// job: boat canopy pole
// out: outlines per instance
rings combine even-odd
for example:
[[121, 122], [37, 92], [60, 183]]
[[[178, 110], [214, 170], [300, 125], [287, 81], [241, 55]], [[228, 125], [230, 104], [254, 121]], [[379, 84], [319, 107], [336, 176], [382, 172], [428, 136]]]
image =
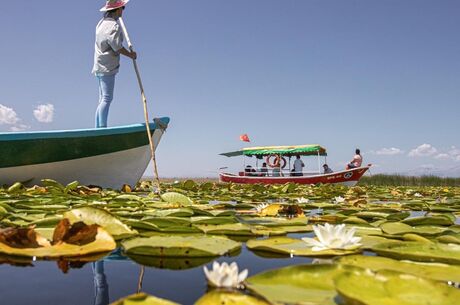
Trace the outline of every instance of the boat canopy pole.
[[[149, 123], [149, 119], [147, 107], [147, 100], [145, 94], [143, 85], [137, 63], [136, 59], [133, 59], [133, 63], [137, 78], [141, 93], [142, 101], [143, 101], [144, 115], [146, 126], [147, 135], [149, 140], [150, 147], [151, 159], [153, 162], [153, 168], [156, 180], [157, 189], [160, 194], [161, 189], [158, 171], [155, 152], [155, 148]], [[119, 23], [122, 29], [123, 33], [128, 45], [131, 52], [134, 52], [134, 49], [129, 37], [127, 30], [122, 17], [119, 17]]]
[[320, 159], [320, 153], [318, 150], [318, 159], [317, 157], [318, 161], [318, 174], [321, 174], [321, 170]]

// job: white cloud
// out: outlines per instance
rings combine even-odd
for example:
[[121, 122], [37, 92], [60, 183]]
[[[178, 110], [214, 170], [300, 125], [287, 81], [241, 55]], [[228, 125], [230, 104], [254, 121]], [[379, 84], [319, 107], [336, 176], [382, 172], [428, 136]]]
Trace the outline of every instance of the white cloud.
[[429, 144], [425, 144], [427, 143], [421, 145], [416, 148], [411, 150], [408, 154], [408, 156], [413, 157], [427, 157], [435, 155], [438, 151], [436, 148]]
[[15, 126], [10, 127], [10, 131], [14, 132], [18, 132], [23, 131], [31, 128], [30, 127], [30, 126], [23, 124], [16, 124], [18, 125], [13, 125]]
[[377, 155], [394, 155], [403, 154], [404, 152], [404, 151], [398, 148], [390, 147], [392, 148], [383, 148], [374, 152]]
[[36, 108], [33, 112], [33, 113], [35, 117], [39, 122], [46, 123], [50, 123], [53, 121], [54, 113], [54, 105], [50, 104], [44, 104], [36, 107]]
[[20, 120], [16, 113], [13, 109], [0, 104], [0, 124], [14, 125], [15, 124], [20, 121]]
[[435, 159], [444, 160], [450, 159], [452, 157], [448, 154], [444, 153], [439, 153], [441, 154], [436, 154], [438, 155], [434, 156]]
[[456, 161], [460, 161], [460, 149], [459, 149], [454, 146], [452, 146], [450, 150], [448, 152], [449, 156], [454, 160]]

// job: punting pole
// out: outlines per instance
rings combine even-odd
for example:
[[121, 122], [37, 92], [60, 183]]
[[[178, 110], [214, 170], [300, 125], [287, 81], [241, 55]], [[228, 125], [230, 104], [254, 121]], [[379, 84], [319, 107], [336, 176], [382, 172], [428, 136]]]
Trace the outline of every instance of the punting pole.
[[[133, 63], [137, 78], [141, 93], [142, 101], [143, 101], [144, 115], [146, 125], [146, 129], [149, 141], [151, 155], [151, 159], [153, 162], [153, 168], [157, 184], [158, 192], [162, 191], [161, 190], [156, 159], [154, 142], [153, 141], [149, 123], [149, 119], [147, 107], [147, 102], [142, 81], [138, 67], [136, 59], [133, 59]], [[118, 19], [121, 27], [130, 50], [133, 53], [134, 49], [129, 37], [127, 30], [122, 17]]]

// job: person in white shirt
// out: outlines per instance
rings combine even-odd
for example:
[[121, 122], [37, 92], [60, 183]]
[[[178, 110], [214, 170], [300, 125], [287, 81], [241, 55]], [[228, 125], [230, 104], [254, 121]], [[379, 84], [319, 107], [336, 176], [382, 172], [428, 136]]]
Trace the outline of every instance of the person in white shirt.
[[298, 156], [297, 154], [296, 159], [294, 162], [294, 171], [293, 176], [303, 176], [303, 169], [305, 166], [304, 162], [301, 159], [299, 154]]
[[347, 164], [347, 169], [349, 169], [361, 167], [363, 159], [360, 153], [360, 149], [356, 149], [355, 151], [355, 155], [352, 160], [351, 160], [349, 164]]
[[123, 47], [123, 35], [121, 27], [118, 20], [122, 15], [124, 9], [129, 0], [107, 0], [106, 4], [101, 10], [104, 14], [103, 18], [98, 23], [96, 29], [96, 36], [94, 62], [92, 73], [97, 77], [99, 84], [99, 102], [96, 114], [96, 120], [95, 124], [97, 128], [107, 127], [107, 119], [110, 105], [113, 99], [115, 76], [118, 72], [120, 65], [120, 54], [133, 59], [137, 58], [136, 52], [132, 52]]

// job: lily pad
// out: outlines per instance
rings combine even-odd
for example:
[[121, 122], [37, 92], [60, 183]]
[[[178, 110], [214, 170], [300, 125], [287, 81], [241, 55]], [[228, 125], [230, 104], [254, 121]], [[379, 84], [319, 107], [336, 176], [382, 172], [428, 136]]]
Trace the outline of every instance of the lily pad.
[[153, 212], [148, 213], [149, 216], [166, 217], [189, 217], [193, 215], [194, 213], [192, 209], [186, 208], [182, 208], [178, 209], [173, 209], [157, 210]]
[[158, 298], [144, 293], [138, 293], [140, 294], [135, 294], [119, 300], [111, 304], [112, 305], [180, 305], [180, 304], [167, 300]]
[[456, 282], [460, 282], [460, 266], [437, 263], [428, 263], [408, 261], [400, 261], [384, 257], [374, 256], [350, 255], [352, 256], [348, 256], [340, 257], [337, 261], [339, 264], [350, 265], [358, 267], [370, 269], [374, 271], [386, 270], [390, 270], [408, 273], [421, 277], [429, 278], [435, 280], [446, 282], [451, 281]]
[[135, 262], [144, 266], [153, 267], [161, 269], [180, 270], [184, 270], [194, 268], [208, 263], [214, 260], [216, 257], [188, 257], [184, 258], [168, 257], [162, 257], [142, 255], [133, 255], [131, 254], [127, 256]]
[[400, 222], [407, 224], [411, 226], [428, 225], [429, 225], [449, 226], [454, 224], [454, 221], [448, 217], [447, 217], [440, 215], [439, 216], [435, 216], [425, 217], [424, 216], [409, 218], [402, 221]]
[[131, 229], [114, 216], [104, 210], [99, 209], [90, 207], [81, 207], [83, 208], [74, 209], [68, 212], [64, 213], [64, 217], [69, 219], [71, 223], [75, 222], [82, 221], [89, 225], [92, 224], [98, 224], [106, 230], [116, 239], [121, 239], [132, 236], [137, 234], [137, 232]]
[[207, 234], [224, 235], [247, 236], [256, 235], [252, 232], [251, 227], [250, 227], [244, 224], [238, 223], [231, 223], [233, 224], [211, 225], [196, 225], [198, 228]]
[[447, 305], [456, 304], [460, 298], [460, 290], [449, 286], [445, 284], [407, 274], [403, 274], [390, 271], [380, 271], [376, 273], [361, 271], [354, 271], [341, 274], [335, 280], [335, 286], [340, 296], [349, 304], [372, 305]]
[[436, 236], [446, 232], [446, 228], [434, 226], [427, 226], [423, 225], [419, 226], [415, 226], [413, 227], [404, 223], [394, 222], [387, 223], [381, 224], [381, 228], [384, 233], [395, 235], [401, 235], [405, 234], [410, 233], [418, 234], [424, 236]]
[[52, 245], [50, 241], [36, 233], [36, 246], [15, 247], [0, 241], [0, 253], [13, 256], [33, 257], [42, 258], [49, 258], [72, 257], [83, 256], [97, 253], [113, 251], [116, 247], [116, 244], [112, 236], [102, 228], [98, 226], [96, 235], [94, 241], [89, 243], [80, 245], [76, 244], [72, 244], [64, 242]]
[[182, 236], [178, 235], [172, 235], [170, 236], [154, 236], [146, 238], [141, 237], [128, 240], [122, 242], [122, 246], [127, 254], [156, 256], [163, 257], [206, 257], [219, 256], [238, 251], [241, 247], [241, 243], [229, 239], [224, 237], [215, 236], [199, 235]]
[[372, 247], [371, 250], [382, 256], [384, 256], [399, 259], [406, 259], [425, 262], [438, 262], [452, 264], [460, 264], [460, 245], [454, 244], [433, 243], [417, 242], [409, 242], [391, 242], [378, 244]]
[[259, 305], [269, 305], [271, 304], [263, 300], [250, 295], [245, 294], [234, 291], [218, 290], [212, 290], [200, 298], [194, 305], [215, 305], [220, 304], [224, 305], [226, 304], [231, 305], [229, 304]]
[[298, 304], [321, 305], [335, 305], [336, 292], [334, 288], [333, 279], [349, 268], [330, 264], [320, 264], [316, 265], [304, 265], [290, 266], [261, 273], [251, 277], [246, 280], [249, 289], [264, 297], [271, 302], [277, 304]]
[[318, 251], [313, 251], [311, 247], [309, 247], [307, 243], [301, 240], [293, 238], [287, 237], [274, 237], [266, 239], [257, 239], [249, 240], [246, 245], [248, 249], [258, 251], [263, 251], [276, 253], [295, 256], [320, 257], [327, 256], [334, 256], [354, 254], [361, 252], [361, 249], [347, 250], [336, 250], [330, 249]]
[[193, 201], [188, 197], [182, 194], [175, 192], [169, 192], [165, 193], [160, 196], [163, 201], [170, 203], [176, 203], [187, 206], [193, 204]]

